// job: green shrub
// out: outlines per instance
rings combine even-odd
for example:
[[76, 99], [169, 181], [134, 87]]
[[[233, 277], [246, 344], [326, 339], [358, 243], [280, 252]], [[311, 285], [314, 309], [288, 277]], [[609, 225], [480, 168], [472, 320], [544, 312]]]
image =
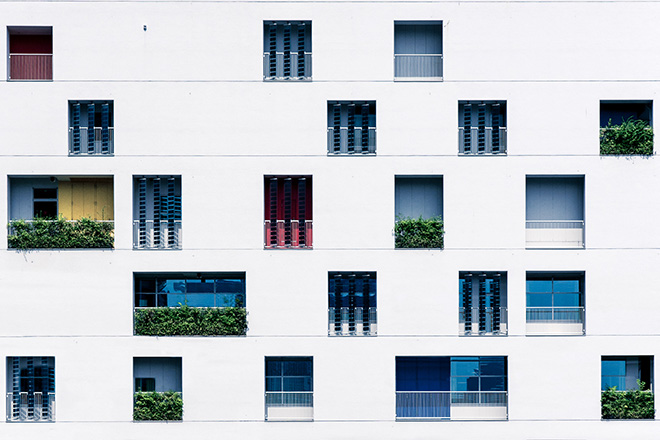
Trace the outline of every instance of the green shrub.
[[137, 392], [134, 396], [134, 407], [133, 420], [182, 420], [183, 408], [183, 401], [180, 393], [172, 391], [162, 393], [158, 392]]
[[610, 119], [606, 127], [601, 129], [600, 140], [600, 151], [601, 155], [653, 155], [653, 131], [648, 122], [631, 117], [618, 125], [613, 125]]
[[135, 335], [161, 336], [188, 335], [207, 336], [224, 335], [245, 335], [247, 328], [246, 308], [238, 307], [212, 308], [197, 308], [184, 305], [180, 307], [163, 307], [135, 309], [134, 314]]
[[612, 387], [602, 392], [601, 399], [601, 411], [602, 419], [653, 419], [655, 415], [654, 404], [654, 394], [649, 390], [644, 390], [645, 383], [638, 380], [638, 390], [622, 391], [616, 390], [616, 387]]
[[394, 228], [395, 238], [395, 248], [443, 248], [443, 238], [444, 234], [442, 218], [439, 216], [427, 219], [421, 217], [417, 219], [413, 219], [409, 217], [402, 218], [398, 217]]
[[50, 249], [57, 248], [61, 249], [68, 248], [114, 248], [114, 224], [110, 222], [101, 222], [85, 218], [75, 221], [68, 221], [62, 217], [51, 220], [37, 218], [31, 221], [21, 220], [14, 220], [9, 223], [9, 233], [8, 240], [9, 248], [16, 249]]

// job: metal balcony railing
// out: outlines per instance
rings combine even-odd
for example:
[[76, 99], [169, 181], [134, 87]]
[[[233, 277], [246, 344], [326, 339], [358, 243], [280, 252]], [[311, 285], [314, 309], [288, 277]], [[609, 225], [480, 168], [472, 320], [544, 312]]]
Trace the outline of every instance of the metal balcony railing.
[[527, 307], [526, 312], [526, 316], [527, 322], [556, 322], [576, 324], [580, 324], [584, 323], [584, 307]]
[[376, 154], [376, 127], [371, 127], [366, 131], [361, 127], [342, 127], [337, 130], [333, 127], [328, 127], [327, 132], [327, 136], [328, 154]]
[[182, 225], [181, 220], [134, 220], [133, 225], [133, 245], [134, 249], [180, 249], [182, 245]]
[[404, 80], [442, 80], [443, 76], [443, 54], [394, 54], [394, 75], [395, 79]]
[[377, 308], [373, 307], [366, 309], [362, 307], [344, 307], [338, 308], [330, 307], [328, 310], [328, 319], [329, 325], [328, 334], [331, 336], [372, 336], [377, 334]]
[[90, 131], [88, 127], [69, 127], [69, 155], [73, 156], [84, 155], [112, 155], [114, 152], [114, 127], [95, 127]]
[[265, 394], [265, 416], [266, 420], [313, 420], [313, 392], [303, 391], [267, 391]]
[[[481, 309], [474, 307], [467, 310], [467, 315], [465, 307], [459, 307], [459, 332], [466, 335], [507, 335], [507, 307], [500, 307], [496, 309], [492, 307], [488, 307]], [[494, 312], [498, 310], [498, 315]]]
[[312, 248], [312, 220], [306, 220], [302, 222], [298, 220], [278, 220], [274, 222], [270, 220], [264, 220], [265, 238], [264, 247], [273, 249], [276, 248]]
[[52, 71], [52, 54], [31, 54], [9, 53], [9, 80], [36, 80], [52, 80], [53, 76]]
[[55, 421], [55, 393], [48, 393], [36, 392], [32, 393], [24, 392], [7, 393], [6, 398], [7, 421], [13, 422], [36, 421]]
[[[451, 418], [452, 408], [472, 408], [507, 407], [508, 391], [407, 391], [405, 392], [396, 392], [396, 419], [424, 419]], [[506, 418], [506, 411], [497, 414], [493, 413], [493, 419], [499, 419]]]
[[501, 127], [495, 128], [491, 127], [485, 127], [481, 129], [478, 127], [472, 127], [467, 129], [464, 127], [459, 127], [459, 153], [468, 155], [491, 154], [506, 154], [507, 150], [507, 127]]
[[312, 76], [311, 62], [312, 56], [312, 52], [304, 52], [301, 58], [300, 52], [277, 52], [274, 56], [269, 52], [265, 52], [263, 56], [264, 80], [310, 80]]
[[586, 223], [582, 220], [526, 220], [526, 248], [584, 248], [585, 244], [584, 231]]

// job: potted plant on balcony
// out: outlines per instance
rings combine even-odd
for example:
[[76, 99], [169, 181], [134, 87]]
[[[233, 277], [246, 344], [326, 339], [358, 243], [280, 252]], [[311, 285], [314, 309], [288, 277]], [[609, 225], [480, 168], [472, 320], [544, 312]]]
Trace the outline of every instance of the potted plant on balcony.
[[611, 118], [606, 127], [601, 128], [600, 139], [600, 155], [653, 155], [653, 130], [648, 122], [640, 119], [634, 119], [632, 116], [626, 120], [623, 120], [620, 125], [613, 125]]
[[420, 216], [417, 220], [409, 217], [398, 217], [394, 228], [395, 242], [395, 248], [443, 248], [443, 239], [444, 233], [442, 217], [438, 216], [426, 219]]

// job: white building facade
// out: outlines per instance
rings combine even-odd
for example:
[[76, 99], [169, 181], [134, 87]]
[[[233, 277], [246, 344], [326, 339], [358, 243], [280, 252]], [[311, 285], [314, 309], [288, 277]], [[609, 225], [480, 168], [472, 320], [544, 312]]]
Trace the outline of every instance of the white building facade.
[[[654, 22], [660, 11], [657, 2], [465, 2], [363, 1], [208, 2], [195, 1], [3, 2], [0, 7], [7, 57], [0, 57], [0, 71], [8, 72], [0, 85], [0, 195], [0, 216], [10, 221], [40, 217], [91, 218], [111, 244], [70, 248], [24, 245], [37, 235], [29, 228], [23, 242], [11, 241], [21, 226], [13, 225], [0, 240], [0, 377], [7, 379], [0, 439], [75, 438], [118, 439], [232, 437], [251, 439], [440, 439], [656, 439], [660, 428], [656, 420], [603, 420], [600, 413], [603, 383], [632, 390], [639, 378], [654, 392], [660, 346], [660, 237], [658, 233], [660, 168], [655, 155], [601, 155], [599, 135], [609, 119], [640, 120], [655, 128], [655, 99], [660, 89], [660, 31]], [[136, 308], [179, 305], [246, 309], [248, 328], [243, 336], [137, 336]], [[179, 392], [183, 400], [183, 421], [133, 421], [135, 391]], [[441, 216], [445, 228], [443, 242], [426, 248], [395, 248], [396, 219]]]

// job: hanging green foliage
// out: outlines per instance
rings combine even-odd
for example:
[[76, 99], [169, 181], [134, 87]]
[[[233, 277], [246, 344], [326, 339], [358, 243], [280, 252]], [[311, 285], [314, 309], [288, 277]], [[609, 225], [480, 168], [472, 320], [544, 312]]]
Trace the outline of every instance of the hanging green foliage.
[[22, 250], [31, 249], [113, 248], [114, 244], [114, 222], [101, 222], [86, 218], [75, 221], [69, 221], [62, 217], [58, 218], [50, 220], [39, 218], [30, 221], [22, 220], [14, 220], [9, 223], [9, 233], [8, 240], [9, 248]]
[[142, 420], [182, 420], [183, 410], [183, 401], [180, 393], [172, 391], [166, 392], [138, 392], [134, 394], [134, 408], [133, 419], [137, 421]]
[[247, 314], [245, 308], [239, 307], [211, 308], [200, 308], [184, 305], [180, 307], [137, 308], [134, 312], [135, 335], [162, 336], [187, 335], [205, 336], [228, 335], [245, 335], [247, 328]]
[[402, 217], [397, 218], [394, 230], [395, 236], [395, 248], [443, 248], [443, 238], [444, 234], [443, 223], [441, 216], [424, 219], [420, 216], [417, 220], [409, 217], [402, 218]]
[[610, 119], [606, 127], [601, 129], [600, 138], [600, 155], [653, 155], [653, 130], [648, 122], [643, 120], [635, 119], [632, 116], [618, 125], [613, 125]]

